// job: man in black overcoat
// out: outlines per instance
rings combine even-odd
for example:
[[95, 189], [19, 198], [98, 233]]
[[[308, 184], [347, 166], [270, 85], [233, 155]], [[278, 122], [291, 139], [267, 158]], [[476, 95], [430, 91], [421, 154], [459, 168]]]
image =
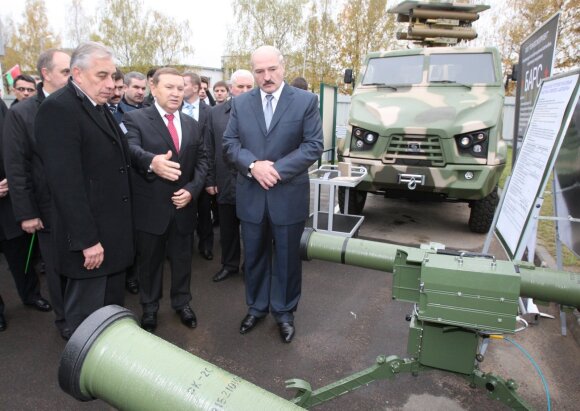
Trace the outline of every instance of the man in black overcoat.
[[66, 86], [48, 97], [39, 108], [35, 124], [35, 132], [39, 153], [44, 165], [53, 203], [52, 233], [55, 249], [55, 263], [58, 271], [68, 279], [64, 296], [64, 311], [68, 329], [72, 333], [84, 319], [99, 308], [111, 304], [124, 305], [125, 269], [133, 263], [134, 251], [131, 197], [129, 176], [130, 164], [128, 147], [120, 129], [106, 105], [114, 86], [112, 77], [116, 69], [111, 50], [99, 43], [87, 42], [77, 47], [71, 57], [71, 79]]
[[[232, 100], [231, 99], [217, 105], [211, 109], [208, 121], [206, 143], [210, 160], [210, 166], [206, 183], [206, 191], [211, 195], [215, 195], [217, 199], [220, 221], [221, 268], [212, 278], [214, 282], [220, 282], [239, 272], [241, 251], [240, 242], [240, 221], [236, 215], [236, 182], [237, 170], [235, 166], [226, 162], [223, 153], [223, 136], [230, 117]], [[254, 85], [252, 73], [247, 70], [237, 70], [231, 76], [231, 94], [233, 99], [252, 89]]]

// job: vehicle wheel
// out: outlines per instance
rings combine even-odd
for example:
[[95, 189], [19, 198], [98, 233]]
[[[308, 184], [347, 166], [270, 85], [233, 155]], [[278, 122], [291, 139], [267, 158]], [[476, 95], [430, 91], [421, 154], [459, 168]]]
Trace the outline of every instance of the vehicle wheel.
[[[361, 215], [366, 201], [367, 192], [363, 191], [358, 191], [351, 188], [349, 191], [349, 210], [346, 214]], [[341, 213], [345, 214], [344, 205], [345, 201], [345, 193], [346, 189], [343, 187], [339, 187], [338, 196], [339, 207]]]
[[499, 201], [499, 198], [497, 192], [497, 185], [494, 190], [487, 196], [480, 200], [473, 201], [471, 204], [471, 211], [468, 224], [471, 231], [477, 233], [487, 233], [489, 230], [493, 221], [494, 214]]

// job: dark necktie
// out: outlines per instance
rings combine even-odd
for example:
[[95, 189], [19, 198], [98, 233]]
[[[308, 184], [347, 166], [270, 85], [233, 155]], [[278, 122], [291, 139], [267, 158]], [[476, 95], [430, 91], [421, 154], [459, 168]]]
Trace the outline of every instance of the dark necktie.
[[178, 154], [179, 152], [179, 140], [178, 133], [175, 126], [173, 122], [173, 120], [175, 116], [172, 114], [165, 114], [165, 118], [166, 117], [168, 121], [168, 125], [167, 126], [177, 152]]
[[117, 106], [115, 105], [109, 105], [109, 109], [113, 115], [114, 114], [117, 112]]

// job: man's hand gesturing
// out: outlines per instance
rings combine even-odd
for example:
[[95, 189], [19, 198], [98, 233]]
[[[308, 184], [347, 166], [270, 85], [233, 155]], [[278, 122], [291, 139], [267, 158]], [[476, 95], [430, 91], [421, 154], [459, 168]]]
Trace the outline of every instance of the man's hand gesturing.
[[172, 181], [178, 180], [181, 175], [180, 164], [176, 162], [171, 161], [172, 155], [171, 149], [165, 154], [156, 155], [153, 159], [150, 166], [152, 171], [160, 177]]

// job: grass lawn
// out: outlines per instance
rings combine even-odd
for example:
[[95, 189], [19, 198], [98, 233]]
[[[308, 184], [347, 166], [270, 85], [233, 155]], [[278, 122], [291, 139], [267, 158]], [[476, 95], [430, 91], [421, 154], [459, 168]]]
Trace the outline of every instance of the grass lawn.
[[[555, 232], [555, 221], [540, 220], [537, 236], [538, 245], [539, 244], [546, 248], [551, 255], [556, 259]], [[565, 270], [574, 271], [580, 271], [580, 262], [576, 256], [564, 245], [562, 245], [563, 253], [563, 262]], [[553, 216], [552, 183], [551, 175], [546, 188], [543, 205], [541, 211], [541, 215], [546, 216]], [[499, 186], [503, 188], [506, 180], [511, 171], [512, 165], [512, 148], [508, 146], [508, 157], [506, 167], [500, 179]]]

